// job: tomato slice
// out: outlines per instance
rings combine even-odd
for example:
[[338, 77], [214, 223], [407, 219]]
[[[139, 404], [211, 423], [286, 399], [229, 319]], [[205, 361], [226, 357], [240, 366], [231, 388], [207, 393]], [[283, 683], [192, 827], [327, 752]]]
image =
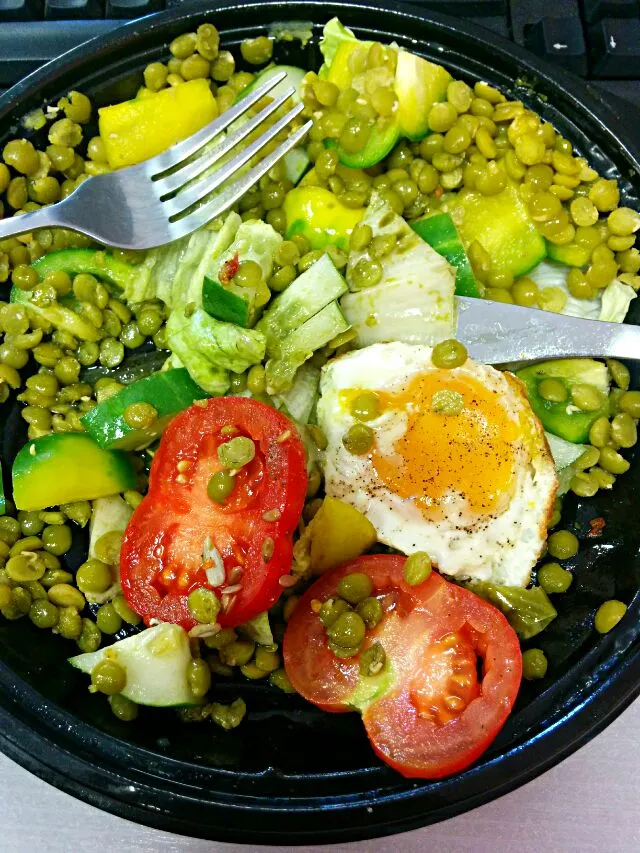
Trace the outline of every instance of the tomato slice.
[[[405, 558], [400, 556], [372, 555], [359, 558], [322, 576], [301, 599], [288, 623], [283, 646], [286, 671], [294, 687], [309, 701], [330, 712], [360, 710], [371, 743], [378, 756], [406, 777], [439, 778], [465, 769], [486, 750], [506, 721], [518, 692], [522, 671], [522, 658], [518, 638], [502, 613], [473, 593], [448, 582], [434, 571], [423, 584], [413, 587], [406, 584], [402, 574]], [[317, 613], [319, 603], [335, 595], [339, 579], [352, 572], [365, 572], [374, 584], [374, 594], [382, 602], [384, 617], [374, 629], [368, 630], [363, 649], [378, 641], [385, 650], [387, 662], [382, 673], [373, 677], [360, 675], [360, 655], [342, 660], [329, 650], [325, 630]]]
[[[292, 422], [271, 407], [259, 401], [239, 397], [211, 398], [204, 405], [196, 404], [175, 417], [165, 430], [151, 467], [149, 491], [135, 511], [123, 538], [120, 569], [121, 584], [127, 602], [148, 623], [152, 620], [174, 622], [189, 630], [197, 623], [188, 610], [187, 597], [192, 590], [205, 586], [214, 590], [224, 604], [217, 620], [224, 627], [242, 624], [271, 606], [281, 594], [280, 576], [289, 573], [292, 561], [292, 536], [300, 519], [306, 492], [307, 478], [304, 446]], [[222, 505], [208, 498], [207, 485], [213, 473], [222, 470], [217, 453], [219, 445], [239, 435], [252, 438], [256, 447], [255, 459], [237, 473], [233, 491]], [[206, 572], [222, 560], [224, 581], [211, 585]]]

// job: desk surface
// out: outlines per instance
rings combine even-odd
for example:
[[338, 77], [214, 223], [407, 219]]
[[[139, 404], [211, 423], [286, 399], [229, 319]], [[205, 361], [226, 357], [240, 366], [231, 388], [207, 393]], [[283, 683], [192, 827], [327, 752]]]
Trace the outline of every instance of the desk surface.
[[[324, 850], [375, 853], [490, 853], [515, 850], [519, 853], [636, 853], [640, 848], [640, 736], [640, 699], [603, 733], [567, 760], [524, 787], [478, 809], [437, 825], [383, 840], [311, 849], [320, 853]], [[142, 827], [100, 811], [50, 787], [0, 755], [0, 849], [5, 853], [68, 853], [79, 850], [107, 853], [165, 853], [240, 853], [248, 848], [187, 838]], [[266, 853], [277, 848], [261, 848]]]

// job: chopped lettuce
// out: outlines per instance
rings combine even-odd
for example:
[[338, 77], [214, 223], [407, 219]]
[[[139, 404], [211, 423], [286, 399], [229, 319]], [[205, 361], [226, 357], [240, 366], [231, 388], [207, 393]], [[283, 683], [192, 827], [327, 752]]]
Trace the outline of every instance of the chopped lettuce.
[[239, 630], [244, 633], [260, 645], [265, 646], [274, 646], [274, 640], [269, 620], [269, 615], [267, 611], [263, 611], [251, 620], [243, 625], [239, 626]]
[[554, 461], [554, 463], [559, 482], [558, 495], [563, 495], [569, 490], [570, 484], [577, 469], [576, 463], [583, 454], [587, 448], [587, 445], [573, 443], [546, 431], [545, 435]]
[[357, 331], [357, 345], [362, 347], [379, 342], [401, 341], [406, 343], [432, 345], [453, 336], [455, 324], [454, 302], [455, 272], [448, 262], [413, 231], [403, 218], [396, 214], [382, 197], [374, 193], [362, 222], [370, 226], [375, 237], [395, 238], [397, 247], [380, 260], [383, 272], [380, 281], [372, 287], [357, 289], [358, 282], [357, 267], [361, 262], [367, 263], [369, 259], [367, 251], [350, 251], [347, 268], [347, 281], [352, 292], [342, 297], [341, 306], [348, 321]]
[[554, 287], [561, 289], [567, 295], [567, 301], [565, 307], [561, 313], [584, 319], [590, 319], [622, 323], [625, 318], [632, 300], [636, 295], [635, 291], [629, 286], [615, 279], [594, 298], [587, 300], [577, 299], [570, 294], [567, 284], [567, 275], [572, 268], [563, 264], [547, 261], [543, 261], [527, 275], [537, 284], [539, 288]]
[[283, 239], [270, 225], [260, 220], [248, 220], [240, 224], [233, 240], [226, 250], [218, 256], [213, 255], [213, 263], [217, 264], [218, 269], [228, 260], [237, 255], [240, 263], [247, 261], [254, 261], [260, 266], [263, 279], [267, 280], [271, 277], [275, 256]]
[[492, 603], [503, 612], [514, 629], [521, 639], [526, 640], [535, 636], [545, 629], [557, 616], [557, 612], [547, 595], [541, 587], [534, 587], [527, 589], [492, 584], [488, 582], [471, 582], [466, 586], [482, 598]]
[[330, 66], [341, 43], [347, 41], [352, 41], [357, 40], [353, 32], [343, 25], [336, 16], [325, 25], [320, 43], [320, 48], [326, 67]]

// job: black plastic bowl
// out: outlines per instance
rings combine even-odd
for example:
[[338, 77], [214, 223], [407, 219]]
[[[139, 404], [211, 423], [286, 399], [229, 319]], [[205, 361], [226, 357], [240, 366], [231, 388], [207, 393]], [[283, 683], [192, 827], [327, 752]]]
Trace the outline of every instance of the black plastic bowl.
[[[0, 746], [12, 758], [47, 781], [95, 805], [132, 820], [184, 834], [255, 844], [320, 843], [390, 834], [445, 819], [513, 789], [565, 757], [609, 723], [640, 691], [640, 532], [635, 509], [640, 488], [640, 466], [634, 458], [630, 472], [620, 478], [613, 491], [586, 502], [566, 499], [563, 524], [582, 536], [581, 553], [571, 562], [576, 578], [568, 594], [556, 597], [559, 615], [550, 628], [534, 641], [549, 655], [549, 676], [537, 685], [525, 684], [514, 712], [495, 744], [471, 770], [437, 783], [407, 782], [375, 759], [356, 715], [325, 715], [300, 700], [258, 684], [238, 683], [217, 688], [223, 702], [243, 694], [250, 709], [245, 723], [228, 734], [209, 724], [178, 725], [170, 712], [144, 711], [133, 725], [120, 723], [112, 716], [105, 701], [88, 695], [86, 679], [64, 663], [73, 645], [36, 629], [26, 620], [0, 623]], [[336, 14], [361, 37], [396, 42], [444, 65], [469, 81], [485, 79], [544, 114], [604, 174], [620, 178], [625, 202], [637, 206], [639, 186], [638, 137], [633, 140], [633, 126], [593, 97], [582, 82], [540, 64], [524, 52], [485, 31], [442, 17], [425, 17], [411, 10], [388, 10], [374, 4], [229, 2], [209, 11], [184, 9], [144, 19], [77, 49], [23, 81], [0, 100], [0, 144], [13, 133], [25, 112], [78, 87], [102, 104], [134, 95], [145, 63], [164, 57], [170, 39], [208, 19], [217, 23], [226, 46], [236, 51], [241, 39], [266, 32], [266, 26], [279, 21], [313, 21], [314, 40], [304, 48], [299, 42], [278, 45], [277, 58], [314, 68], [320, 64], [316, 41], [322, 25]], [[600, 602], [615, 597], [629, 604], [628, 614], [612, 633], [601, 638], [592, 629], [593, 614]], [[5, 416], [3, 458], [5, 469], [20, 438], [21, 420], [13, 409]], [[602, 536], [588, 538], [589, 522], [600, 515], [607, 521]], [[629, 319], [640, 322], [640, 310], [634, 306]]]

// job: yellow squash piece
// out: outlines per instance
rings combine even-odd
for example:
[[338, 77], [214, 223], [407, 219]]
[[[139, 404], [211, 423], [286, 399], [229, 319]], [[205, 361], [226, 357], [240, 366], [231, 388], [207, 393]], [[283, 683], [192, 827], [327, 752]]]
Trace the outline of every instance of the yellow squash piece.
[[218, 114], [217, 104], [206, 79], [195, 79], [152, 94], [99, 109], [99, 131], [105, 147], [109, 166], [114, 169], [136, 164], [167, 150], [176, 143], [186, 138], [213, 120]]
[[331, 568], [361, 555], [375, 543], [377, 538], [376, 530], [367, 517], [350, 505], [336, 498], [327, 496], [310, 524], [311, 547], [310, 551], [311, 569], [314, 574], [320, 574]]
[[348, 208], [329, 190], [307, 184], [290, 190], [287, 194], [283, 207], [286, 218], [286, 235], [289, 239], [299, 233], [307, 239], [312, 249], [322, 249], [331, 244], [344, 250], [348, 249], [350, 233], [362, 218], [365, 212], [364, 208]]

